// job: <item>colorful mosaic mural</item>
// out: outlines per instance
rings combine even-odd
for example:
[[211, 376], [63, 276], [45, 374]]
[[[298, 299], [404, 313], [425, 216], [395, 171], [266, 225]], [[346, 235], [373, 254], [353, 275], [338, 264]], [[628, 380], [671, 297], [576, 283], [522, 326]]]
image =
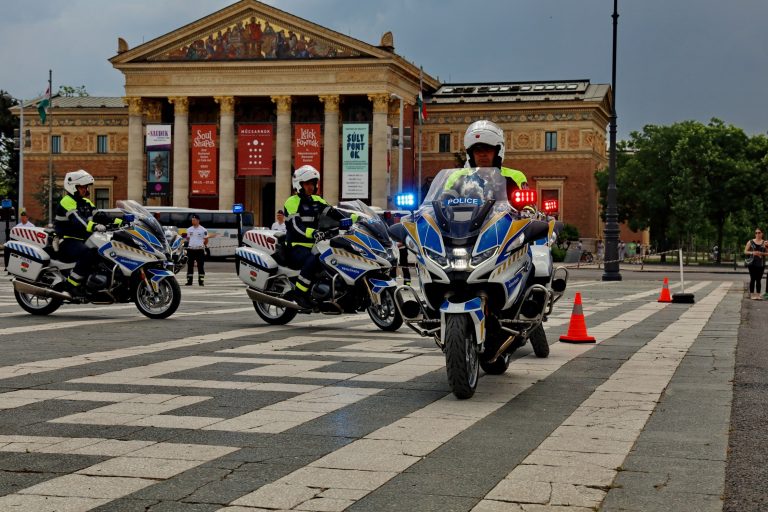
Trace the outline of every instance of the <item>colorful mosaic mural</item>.
[[314, 37], [310, 37], [264, 19], [251, 16], [244, 19], [220, 28], [206, 36], [188, 43], [173, 50], [150, 58], [154, 61], [211, 60], [299, 59], [353, 57], [361, 56], [360, 52]]

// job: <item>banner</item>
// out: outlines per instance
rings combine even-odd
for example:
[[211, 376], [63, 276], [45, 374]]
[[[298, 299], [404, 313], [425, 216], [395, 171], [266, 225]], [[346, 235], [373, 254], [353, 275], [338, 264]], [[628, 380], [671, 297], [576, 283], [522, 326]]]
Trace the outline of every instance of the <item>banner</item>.
[[294, 168], [298, 168], [304, 165], [310, 165], [319, 171], [321, 170], [321, 124], [294, 124], [293, 152], [294, 158]]
[[217, 152], [216, 148], [217, 136], [217, 126], [213, 124], [198, 125], [192, 124], [191, 128], [192, 132], [191, 143], [191, 181], [190, 185], [191, 195], [217, 195]]
[[169, 162], [170, 164], [170, 151], [164, 150], [161, 151], [147, 150], [147, 196], [152, 197], [165, 196], [169, 195], [170, 189], [169, 185], [170, 177]]
[[369, 148], [368, 144], [369, 124], [344, 124], [342, 141], [342, 199], [368, 199], [369, 170]]
[[237, 144], [238, 150], [238, 176], [271, 176], [273, 172], [273, 128], [272, 124], [263, 124], [257, 125], [239, 125], [238, 130], [238, 140]]
[[146, 125], [146, 148], [149, 150], [170, 150], [172, 142], [171, 137], [171, 125]]

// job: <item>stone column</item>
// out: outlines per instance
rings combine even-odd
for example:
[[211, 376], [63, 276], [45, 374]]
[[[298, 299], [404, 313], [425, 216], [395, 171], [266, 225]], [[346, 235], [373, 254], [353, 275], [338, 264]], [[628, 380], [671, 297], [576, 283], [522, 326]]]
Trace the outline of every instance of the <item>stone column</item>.
[[384, 209], [388, 209], [387, 170], [387, 120], [390, 98], [390, 94], [372, 94], [367, 96], [373, 104], [373, 127], [371, 160], [371, 204]]
[[189, 201], [190, 186], [189, 181], [189, 127], [188, 118], [189, 102], [188, 97], [169, 97], [168, 99], [174, 106], [173, 156], [173, 172], [172, 189], [173, 205], [179, 207], [189, 207]]
[[234, 130], [235, 108], [235, 98], [230, 96], [218, 96], [214, 98], [220, 107], [220, 126], [218, 184], [219, 192], [219, 209], [230, 210], [235, 200], [235, 145]]
[[339, 95], [318, 96], [325, 107], [324, 119], [323, 154], [323, 164], [321, 186], [321, 191], [323, 196], [329, 204], [334, 205], [338, 203], [340, 195], [340, 190], [339, 177], [340, 173], [339, 164]]
[[275, 154], [276, 158], [275, 195], [275, 205], [279, 207], [291, 193], [291, 96], [272, 96], [271, 99], [277, 106], [277, 126]]
[[145, 182], [143, 173], [144, 169], [143, 162], [144, 154], [143, 150], [144, 138], [142, 116], [143, 105], [142, 98], [138, 97], [125, 97], [124, 100], [128, 107], [128, 131], [129, 135], [128, 144], [127, 199], [134, 200], [143, 204]]

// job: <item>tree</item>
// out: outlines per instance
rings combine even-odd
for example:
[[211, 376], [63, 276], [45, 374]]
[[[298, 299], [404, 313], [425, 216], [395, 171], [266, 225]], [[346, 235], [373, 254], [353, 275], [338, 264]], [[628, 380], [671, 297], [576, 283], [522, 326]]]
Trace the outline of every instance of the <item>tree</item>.
[[88, 97], [89, 95], [86, 89], [85, 85], [76, 86], [62, 85], [59, 88], [57, 95], [65, 97]]
[[12, 115], [10, 108], [14, 106], [18, 105], [18, 101], [7, 92], [0, 89], [0, 196], [16, 199], [19, 162], [19, 158], [18, 153], [14, 150], [13, 139], [12, 140], [14, 129], [19, 128], [19, 119]]

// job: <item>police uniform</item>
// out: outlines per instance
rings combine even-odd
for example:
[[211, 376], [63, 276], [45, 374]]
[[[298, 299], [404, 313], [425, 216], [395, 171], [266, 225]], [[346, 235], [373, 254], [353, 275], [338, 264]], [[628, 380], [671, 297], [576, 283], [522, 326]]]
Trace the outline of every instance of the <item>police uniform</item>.
[[92, 217], [96, 207], [88, 198], [81, 197], [79, 193], [71, 194], [67, 193], [59, 202], [55, 213], [54, 228], [58, 237], [63, 239], [59, 249], [59, 255], [62, 261], [76, 263], [67, 280], [70, 286], [75, 287], [80, 286], [89, 273], [97, 258], [95, 252], [86, 246], [85, 242], [92, 234], [95, 224]]
[[201, 225], [196, 226], [190, 226], [186, 231], [188, 264], [187, 271], [187, 281], [186, 285], [191, 285], [193, 280], [195, 263], [197, 263], [198, 273], [198, 282], [200, 286], [204, 286], [205, 274], [205, 270], [204, 266], [206, 245], [207, 245], [208, 231]]

